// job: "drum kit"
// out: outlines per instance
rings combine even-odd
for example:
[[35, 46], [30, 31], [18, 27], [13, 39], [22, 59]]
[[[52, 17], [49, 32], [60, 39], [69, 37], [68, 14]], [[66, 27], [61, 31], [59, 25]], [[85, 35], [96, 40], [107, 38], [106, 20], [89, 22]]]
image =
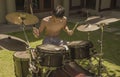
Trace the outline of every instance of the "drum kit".
[[[78, 31], [87, 32], [88, 34], [88, 40], [82, 41], [74, 41], [67, 43], [67, 45], [69, 49], [67, 51], [66, 48], [62, 46], [58, 46], [50, 44], [39, 45], [35, 48], [31, 48], [29, 43], [27, 35], [25, 31], [25, 27], [30, 25], [34, 25], [38, 23], [39, 21], [39, 19], [35, 16], [27, 13], [21, 12], [13, 12], [15, 13], [11, 13], [6, 16], [7, 21], [14, 24], [21, 25], [23, 28], [24, 35], [27, 42], [27, 43], [19, 38], [8, 35], [0, 34], [0, 44], [1, 48], [4, 48], [9, 50], [12, 51], [20, 51], [20, 52], [16, 52], [15, 52], [14, 57], [15, 72], [17, 77], [28, 77], [28, 73], [32, 72], [32, 75], [29, 76], [32, 77], [30, 76], [37, 77], [102, 77], [102, 69], [101, 67], [103, 66], [102, 62], [102, 58], [100, 55], [98, 62], [99, 66], [97, 75], [90, 72], [79, 65], [75, 60], [90, 59], [92, 56], [90, 54], [93, 47], [93, 43], [90, 40], [90, 34], [89, 32], [101, 29], [101, 36], [100, 45], [101, 49], [99, 53], [103, 53], [103, 31], [105, 24], [106, 23], [93, 24], [89, 23], [92, 21], [90, 20], [85, 21], [89, 24], [87, 24], [78, 26], [78, 22], [76, 25], [73, 29], [74, 31], [77, 26], [77, 29]], [[27, 51], [29, 52], [27, 54], [26, 50]], [[24, 51], [26, 51], [25, 52], [21, 52], [22, 51]], [[30, 72], [28, 72], [29, 70]]]

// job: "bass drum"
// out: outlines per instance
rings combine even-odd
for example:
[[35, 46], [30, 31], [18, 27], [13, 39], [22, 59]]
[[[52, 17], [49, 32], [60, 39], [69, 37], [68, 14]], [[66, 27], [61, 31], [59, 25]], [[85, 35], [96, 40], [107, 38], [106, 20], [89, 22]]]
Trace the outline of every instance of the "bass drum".
[[64, 67], [64, 69], [67, 73], [67, 75], [68, 73], [70, 77], [95, 77], [94, 74], [85, 69], [74, 61], [72, 62], [66, 63]]
[[14, 68], [16, 77], [27, 77], [29, 74], [29, 56], [30, 58], [29, 54], [25, 51], [20, 52], [22, 51], [18, 52], [15, 52], [13, 56], [14, 64]]
[[66, 63], [64, 66], [64, 67], [59, 68], [56, 70], [52, 71], [52, 73], [48, 76], [51, 77], [94, 77], [96, 76], [92, 73], [91, 73], [87, 70], [86, 70], [75, 62], [68, 62], [70, 63]]
[[70, 77], [72, 76], [68, 76], [70, 75], [66, 73], [63, 68], [57, 68], [56, 70], [52, 71], [48, 77]]

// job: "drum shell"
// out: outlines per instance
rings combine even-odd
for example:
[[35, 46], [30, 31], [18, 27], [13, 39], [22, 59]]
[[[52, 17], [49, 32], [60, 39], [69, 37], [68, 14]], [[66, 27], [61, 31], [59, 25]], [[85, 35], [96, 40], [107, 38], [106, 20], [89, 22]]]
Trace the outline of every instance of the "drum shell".
[[70, 55], [71, 59], [79, 59], [90, 58], [90, 48], [94, 47], [93, 46], [92, 42], [88, 41], [81, 41], [83, 42], [77, 41], [79, 42], [81, 42], [76, 45], [68, 45], [70, 51]]
[[47, 77], [95, 77], [94, 74], [86, 70], [75, 62], [71, 62], [67, 63], [62, 67], [55, 69], [57, 70], [52, 71], [50, 75]]
[[25, 51], [26, 52], [15, 52], [13, 56], [14, 64], [14, 69], [16, 77], [27, 77], [27, 76], [29, 73], [29, 57], [28, 56], [26, 57], [17, 57], [20, 55], [27, 55], [29, 54]]
[[[39, 53], [40, 55], [40, 64], [41, 66], [54, 67], [59, 67], [63, 65], [63, 58], [64, 60], [63, 56], [64, 57], [62, 53], [47, 53], [41, 52]], [[43, 50], [42, 49], [42, 51], [43, 51]]]
[[40, 63], [41, 66], [54, 67], [61, 67], [63, 65], [64, 57], [66, 53], [66, 51], [64, 47], [51, 44], [42, 44], [44, 45], [39, 45], [36, 47], [36, 51], [38, 55], [39, 58], [38, 59]]
[[89, 58], [90, 57], [89, 53], [90, 55], [90, 50], [88, 48], [82, 47], [69, 47], [70, 49], [70, 55], [71, 59], [80, 59]]

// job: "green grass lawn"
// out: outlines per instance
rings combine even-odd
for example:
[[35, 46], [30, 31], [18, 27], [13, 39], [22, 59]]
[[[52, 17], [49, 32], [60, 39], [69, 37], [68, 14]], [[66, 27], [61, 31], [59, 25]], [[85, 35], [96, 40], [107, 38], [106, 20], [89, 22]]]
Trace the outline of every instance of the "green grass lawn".
[[[104, 53], [103, 57], [104, 61], [104, 65], [110, 70], [114, 71], [116, 73], [116, 77], [120, 77], [120, 35], [116, 35], [115, 32], [105, 32], [104, 30], [103, 50], [103, 54]], [[13, 54], [16, 52], [12, 51], [4, 50], [0, 50], [0, 77], [15, 77], [14, 73], [14, 69]], [[69, 41], [78, 40], [87, 40], [87, 32], [83, 32], [76, 30], [75, 31], [75, 32], [73, 36], [68, 36], [63, 30], [60, 37], [65, 40]], [[99, 39], [100, 41], [101, 31], [100, 29], [92, 32], [90, 32], [90, 41], [92, 41], [94, 45], [94, 47], [98, 53], [100, 50], [100, 46], [97, 42]], [[42, 43], [41, 42], [44, 36], [43, 37], [43, 33], [39, 39], [38, 37], [38, 39], [34, 37], [31, 30], [27, 30], [27, 34], [30, 42], [31, 47], [34, 48], [38, 45]], [[24, 32], [15, 32], [13, 33], [9, 33], [9, 35], [15, 36], [20, 38], [24, 40], [25, 40], [23, 33]], [[108, 26], [112, 28], [112, 27], [120, 29], [120, 21], [118, 22], [116, 22], [109, 25]], [[73, 23], [68, 23], [70, 29], [71, 29], [75, 26], [74, 25]]]

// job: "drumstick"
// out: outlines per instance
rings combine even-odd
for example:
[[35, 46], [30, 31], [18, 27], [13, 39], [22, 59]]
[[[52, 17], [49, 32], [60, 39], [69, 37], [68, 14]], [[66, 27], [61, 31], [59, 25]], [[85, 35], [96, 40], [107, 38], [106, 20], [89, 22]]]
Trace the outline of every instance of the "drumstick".
[[78, 25], [80, 23], [78, 22], [77, 22], [72, 30], [74, 31]]

